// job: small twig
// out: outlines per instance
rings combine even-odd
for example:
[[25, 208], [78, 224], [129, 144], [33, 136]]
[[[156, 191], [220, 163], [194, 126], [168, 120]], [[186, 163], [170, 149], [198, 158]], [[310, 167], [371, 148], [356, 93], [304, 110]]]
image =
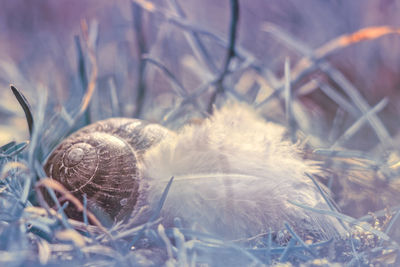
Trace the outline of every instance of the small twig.
[[32, 138], [34, 122], [32, 114], [30, 105], [26, 98], [14, 85], [10, 85], [10, 87], [17, 100], [21, 106], [23, 110], [24, 111], [28, 126], [30, 137]]
[[239, 17], [239, 0], [230, 0], [231, 12], [231, 20], [230, 24], [229, 41], [225, 61], [223, 66], [222, 71], [219, 76], [218, 81], [216, 85], [216, 89], [211, 96], [210, 101], [208, 107], [208, 112], [211, 114], [213, 110], [213, 106], [219, 94], [223, 94], [225, 90], [224, 91], [223, 83], [226, 75], [229, 71], [229, 68], [231, 61], [235, 55], [235, 48], [237, 32]]
[[232, 59], [235, 55], [235, 47], [236, 43], [237, 29], [239, 18], [239, 1], [237, 0], [230, 0], [231, 8], [231, 20], [229, 38], [229, 44], [223, 69], [222, 74], [221, 72], [219, 80], [223, 81], [224, 77], [228, 72], [229, 66]]

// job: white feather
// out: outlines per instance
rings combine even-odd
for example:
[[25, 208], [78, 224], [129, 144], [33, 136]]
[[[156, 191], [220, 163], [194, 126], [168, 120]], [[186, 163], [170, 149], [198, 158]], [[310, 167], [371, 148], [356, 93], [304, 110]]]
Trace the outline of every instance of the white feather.
[[267, 232], [270, 228], [275, 231], [283, 229], [285, 220], [302, 234], [315, 234], [321, 237], [330, 237], [339, 236], [342, 230], [336, 219], [307, 211], [288, 203], [289, 199], [313, 207], [328, 208], [318, 190], [309, 178], [305, 176], [305, 172], [312, 173], [318, 171], [314, 163], [303, 160], [299, 155], [297, 146], [283, 139], [285, 130], [282, 126], [262, 120], [250, 107], [243, 104], [230, 104], [215, 112], [213, 116], [199, 124], [185, 126], [177, 135], [172, 135], [148, 151], [144, 156], [143, 170], [145, 185], [140, 188], [142, 195], [139, 205], [147, 205], [151, 211], [155, 209], [170, 178], [175, 177], [161, 213], [164, 226], [172, 226], [174, 217], [180, 217], [185, 227], [193, 227], [226, 238], [243, 238]]

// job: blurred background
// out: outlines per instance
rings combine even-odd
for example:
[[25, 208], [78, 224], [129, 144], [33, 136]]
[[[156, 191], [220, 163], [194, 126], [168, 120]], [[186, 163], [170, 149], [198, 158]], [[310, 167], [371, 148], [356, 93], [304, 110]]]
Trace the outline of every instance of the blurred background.
[[[9, 89], [9, 84], [13, 84], [25, 94], [35, 114], [40, 103], [46, 102], [43, 142], [45, 155], [66, 135], [79, 111], [83, 97], [92, 83], [95, 90], [82, 124], [113, 116], [137, 117], [161, 123], [175, 129], [187, 122], [207, 115], [210, 97], [216, 89], [213, 81], [223, 69], [231, 22], [230, 1], [160, 0], [149, 1], [63, 0], [57, 1], [1, 0], [0, 23], [0, 144], [29, 139], [24, 113]], [[240, 14], [236, 47], [237, 56], [230, 62], [231, 73], [224, 81], [226, 97], [215, 102], [219, 106], [229, 97], [253, 104], [266, 118], [287, 125], [284, 94], [274, 92], [282, 88], [285, 74], [285, 60], [291, 73], [291, 89], [294, 97], [293, 107], [297, 128], [308, 139], [312, 149], [337, 147], [371, 153], [386, 160], [396, 148], [399, 130], [400, 70], [400, 36], [396, 30], [400, 25], [400, 2], [392, 0], [325, 0], [282, 1], [255, 0], [240, 2]], [[319, 49], [341, 35], [350, 35], [365, 27], [389, 26], [369, 31], [360, 38], [354, 38], [318, 58]], [[377, 109], [373, 111], [374, 120], [365, 119], [357, 131], [337, 141], [351, 126], [377, 104]], [[384, 208], [391, 200], [380, 200], [361, 208], [357, 215], [361, 216], [370, 209]], [[342, 206], [350, 210], [356, 205], [345, 201]], [[376, 187], [371, 183], [365, 197]], [[368, 175], [374, 177], [378, 174], [369, 170]], [[343, 191], [343, 185], [337, 185], [337, 191]], [[379, 187], [388, 192], [385, 184]]]

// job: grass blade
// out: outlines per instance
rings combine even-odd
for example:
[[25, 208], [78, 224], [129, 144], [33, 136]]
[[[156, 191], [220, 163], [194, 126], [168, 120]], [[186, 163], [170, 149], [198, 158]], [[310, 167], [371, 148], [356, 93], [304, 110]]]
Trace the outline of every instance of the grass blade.
[[33, 132], [34, 120], [32, 114], [30, 105], [26, 98], [14, 85], [10, 85], [10, 87], [13, 93], [24, 111], [28, 126], [30, 136], [32, 137]]

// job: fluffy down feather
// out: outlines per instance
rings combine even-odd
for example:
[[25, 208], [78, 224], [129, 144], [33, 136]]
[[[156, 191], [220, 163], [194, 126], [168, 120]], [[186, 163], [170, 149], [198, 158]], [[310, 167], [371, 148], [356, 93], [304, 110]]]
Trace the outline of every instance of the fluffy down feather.
[[[192, 227], [228, 239], [244, 238], [268, 232], [270, 228], [275, 232], [283, 228], [286, 220], [301, 235], [309, 235], [321, 238], [339, 237], [344, 231], [336, 219], [301, 209], [289, 203], [289, 199], [314, 207], [329, 209], [313, 182], [304, 174], [316, 172], [317, 168], [314, 163], [303, 160], [298, 153], [298, 147], [284, 140], [284, 128], [276, 124], [264, 121], [249, 107], [243, 104], [232, 104], [214, 112], [213, 116], [199, 124], [185, 126], [177, 135], [172, 135], [145, 153], [142, 167], [144, 184], [140, 189], [142, 197], [137, 206], [147, 206], [149, 215], [157, 206], [170, 177], [175, 176], [161, 213], [163, 225], [171, 226], [175, 217], [179, 217], [185, 227]], [[134, 218], [145, 218], [139, 214], [133, 214]]]

